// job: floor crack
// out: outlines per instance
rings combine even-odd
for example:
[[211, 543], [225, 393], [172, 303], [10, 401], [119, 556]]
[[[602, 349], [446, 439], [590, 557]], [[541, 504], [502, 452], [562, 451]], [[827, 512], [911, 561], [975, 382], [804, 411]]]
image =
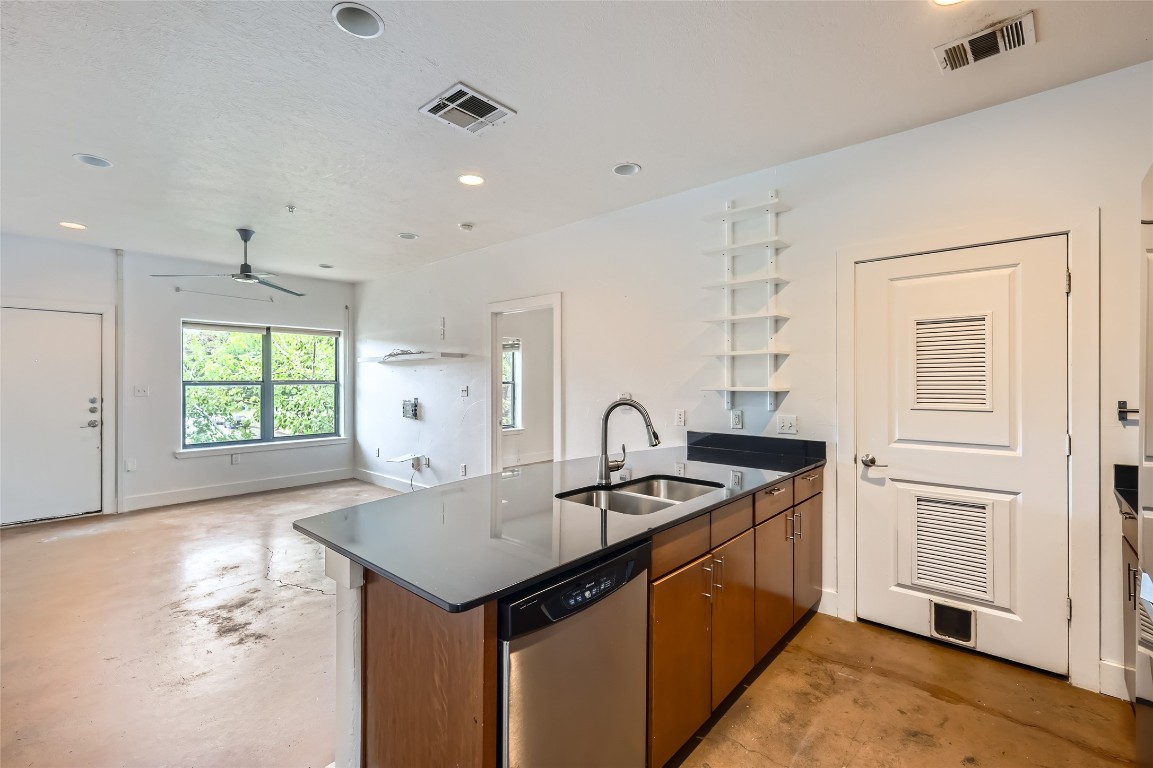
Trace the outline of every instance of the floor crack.
[[284, 586], [311, 591], [330, 596], [334, 596], [335, 592], [328, 592], [324, 590], [284, 581], [284, 580], [271, 577], [271, 569], [272, 561], [275, 556], [275, 552], [270, 548], [264, 545], [264, 549], [268, 551], [269, 555], [264, 576], [264, 579]]

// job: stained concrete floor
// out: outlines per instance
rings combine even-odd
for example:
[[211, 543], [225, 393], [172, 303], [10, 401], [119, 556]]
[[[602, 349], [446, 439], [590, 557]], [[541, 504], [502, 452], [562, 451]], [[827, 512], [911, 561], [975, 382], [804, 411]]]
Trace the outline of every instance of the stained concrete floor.
[[0, 531], [0, 763], [4, 768], [84, 766], [94, 768], [141, 766], [324, 767], [334, 759], [334, 603], [332, 582], [324, 577], [322, 548], [291, 529], [292, 520], [390, 495], [391, 491], [355, 480], [107, 516], [85, 517]]
[[[4, 768], [43, 767], [185, 766], [241, 768], [326, 766], [334, 757], [333, 600], [319, 547], [291, 529], [291, 520], [392, 494], [386, 490], [356, 480], [105, 517], [89, 517], [0, 531], [0, 763]], [[682, 768], [814, 767], [825, 768], [1000, 768], [1035, 766], [1091, 768], [1132, 763], [1133, 721], [1128, 704], [1071, 687], [1055, 677], [867, 624], [816, 616], [730, 700], [729, 706], [678, 757]]]
[[729, 708], [672, 761], [683, 768], [771, 768], [775, 766], [837, 768], [1015, 768], [1027, 766], [1091, 768], [1134, 764], [1134, 720], [1128, 703], [1079, 689], [1056, 677], [949, 646], [864, 623], [851, 623], [818, 614], [750, 681], [729, 699]]

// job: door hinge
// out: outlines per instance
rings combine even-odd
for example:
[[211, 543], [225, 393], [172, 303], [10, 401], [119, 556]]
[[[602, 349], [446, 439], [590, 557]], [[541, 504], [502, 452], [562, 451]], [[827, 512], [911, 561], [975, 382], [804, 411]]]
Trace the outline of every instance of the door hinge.
[[1072, 611], [1073, 611], [1071, 598], [1067, 598], [1067, 621], [1071, 621], [1072, 617]]
[[1065, 440], [1065, 444], [1066, 456], [1071, 456], [1071, 435], [1067, 433]]
[[1071, 295], [1071, 271], [1067, 269], [1066, 273], [1065, 290], [1066, 295]]

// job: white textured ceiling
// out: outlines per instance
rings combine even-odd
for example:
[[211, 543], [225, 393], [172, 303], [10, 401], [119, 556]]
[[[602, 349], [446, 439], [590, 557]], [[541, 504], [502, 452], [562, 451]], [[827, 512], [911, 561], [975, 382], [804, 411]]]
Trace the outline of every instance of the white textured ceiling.
[[[387, 22], [383, 37], [363, 41], [341, 31], [330, 21], [329, 2], [2, 2], [0, 62], [0, 225], [6, 231], [234, 264], [239, 258], [238, 225], [257, 230], [250, 252], [256, 266], [288, 273], [351, 280], [368, 279], [751, 171], [987, 107], [1153, 58], [1153, 2], [973, 1], [942, 9], [925, 0], [892, 2], [368, 2]], [[1039, 44], [950, 75], [940, 74], [930, 53], [932, 47], [1034, 8]], [[459, 79], [518, 110], [511, 122], [476, 137], [419, 114], [421, 105]], [[99, 171], [70, 159], [75, 151], [107, 156], [115, 167]], [[643, 164], [643, 174], [627, 178], [612, 175], [610, 166], [625, 160]], [[481, 188], [465, 188], [455, 178], [468, 170], [488, 178]], [[71, 233], [56, 226], [59, 220], [83, 221], [89, 230]], [[421, 234], [415, 242], [397, 239], [403, 230]], [[456, 228], [463, 221], [476, 223], [470, 234]]]

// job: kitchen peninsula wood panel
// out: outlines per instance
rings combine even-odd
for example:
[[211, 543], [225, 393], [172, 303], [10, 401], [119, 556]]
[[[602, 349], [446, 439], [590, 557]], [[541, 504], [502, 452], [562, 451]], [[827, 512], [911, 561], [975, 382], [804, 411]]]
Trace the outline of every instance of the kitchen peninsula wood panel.
[[395, 768], [399, 766], [459, 766], [463, 768], [495, 768], [497, 752], [497, 614], [494, 600], [465, 612], [450, 613], [377, 574], [366, 570], [363, 603], [364, 700], [364, 768]]

